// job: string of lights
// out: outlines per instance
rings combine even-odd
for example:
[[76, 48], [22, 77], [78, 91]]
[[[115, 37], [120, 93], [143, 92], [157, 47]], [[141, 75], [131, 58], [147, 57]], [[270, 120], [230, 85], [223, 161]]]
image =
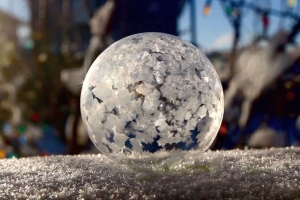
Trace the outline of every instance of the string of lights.
[[[274, 9], [269, 6], [268, 7], [262, 6], [257, 2], [255, 3], [249, 1], [241, 0], [219, 0], [219, 1], [224, 8], [224, 10], [229, 19], [233, 25], [235, 29], [238, 29], [237, 25], [236, 25], [240, 19], [239, 19], [241, 14], [241, 10], [247, 9], [252, 11], [258, 15], [260, 15], [261, 20], [263, 27], [263, 32], [265, 33], [270, 24], [269, 16], [271, 15], [280, 17], [281, 18], [288, 18], [293, 19], [297, 21], [300, 20], [300, 16], [298, 13], [300, 12], [292, 12], [292, 9], [296, 7], [297, 3], [297, 0], [287, 0], [286, 3], [286, 9], [278, 10], [280, 9]], [[211, 10], [212, 0], [207, 0], [204, 5], [203, 9], [203, 13], [206, 17], [207, 16], [211, 14]], [[262, 3], [262, 0], [258, 2]]]
[[[258, 13], [277, 16], [284, 17], [289, 17], [298, 20], [300, 19], [300, 15], [293, 12], [290, 12], [290, 9], [280, 10], [269, 8], [268, 9], [264, 8], [263, 8], [252, 2], [239, 0], [240, 1], [232, 0], [219, 0], [221, 3], [226, 5], [226, 13], [235, 16], [238, 11], [239, 13], [239, 9], [244, 8], [250, 9]], [[211, 8], [212, 0], [207, 0], [205, 4], [204, 3], [203, 14], [206, 15], [210, 15], [211, 13]], [[297, 4], [297, 0], [287, 0], [287, 4], [288, 8], [292, 8], [296, 6]]]
[[[297, 0], [287, 0], [285, 9], [274, 9], [271, 5], [271, 1], [258, 1], [234, 0], [219, 0], [220, 3], [225, 13], [233, 27], [234, 31], [234, 38], [231, 53], [231, 57], [229, 61], [229, 64], [232, 72], [234, 68], [237, 48], [241, 35], [242, 18], [245, 10], [251, 11], [255, 14], [261, 19], [262, 29], [261, 35], [254, 38], [267, 38], [268, 30], [270, 26], [270, 21], [269, 16], [277, 16], [281, 18], [288, 18], [293, 20], [296, 22], [291, 29], [288, 39], [288, 42], [293, 42], [294, 38], [300, 29], [300, 17], [299, 12], [293, 12], [296, 8]], [[206, 0], [203, 9], [203, 15], [207, 16], [211, 14], [212, 10], [211, 6], [213, 1], [214, 0]], [[283, 46], [279, 48], [284, 48]]]

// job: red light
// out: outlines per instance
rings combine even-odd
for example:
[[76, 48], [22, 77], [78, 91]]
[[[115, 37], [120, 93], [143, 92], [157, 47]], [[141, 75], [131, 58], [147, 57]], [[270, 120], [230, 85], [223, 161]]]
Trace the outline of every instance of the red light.
[[46, 152], [44, 152], [40, 154], [41, 157], [48, 156], [50, 156], [50, 154]]
[[262, 20], [264, 27], [268, 27], [269, 25], [269, 19], [266, 13], [265, 12], [262, 16]]
[[33, 113], [31, 117], [31, 121], [34, 122], [38, 122], [40, 119], [40, 115], [37, 113]]
[[287, 91], [286, 97], [288, 101], [290, 101], [294, 100], [295, 96], [294, 92], [290, 91], [288, 93]]
[[228, 133], [228, 129], [226, 124], [222, 122], [219, 132], [219, 135], [226, 135]]

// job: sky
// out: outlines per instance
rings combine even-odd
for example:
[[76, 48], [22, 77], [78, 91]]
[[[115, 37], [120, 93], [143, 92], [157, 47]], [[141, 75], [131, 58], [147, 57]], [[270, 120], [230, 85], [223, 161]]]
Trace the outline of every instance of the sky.
[[[229, 22], [224, 15], [220, 5], [218, 2], [212, 2], [212, 12], [210, 16], [204, 16], [202, 13], [202, 9], [205, 1], [196, 1], [196, 15], [196, 26], [197, 44], [205, 48], [217, 47], [226, 40], [231, 39], [231, 34], [232, 32], [231, 27]], [[190, 25], [190, 6], [187, 2], [180, 17], [178, 21], [179, 30], [189, 30]], [[185, 31], [181, 36], [183, 38], [189, 41], [191, 40], [191, 34]]]
[[27, 2], [26, 0], [0, 0], [0, 9], [5, 12], [11, 14], [17, 18], [18, 19], [22, 21], [27, 22], [30, 20], [30, 14]]
[[[211, 9], [211, 13], [209, 16], [205, 16], [201, 13], [206, 0], [195, 0], [196, 4], [196, 15], [197, 45], [205, 50], [210, 51], [218, 49], [229, 49], [231, 46], [233, 38], [233, 29], [220, 4], [220, 0], [212, 0]], [[246, 9], [242, 11], [244, 14], [244, 18], [242, 22], [242, 31], [241, 44], [244, 45], [250, 43], [256, 30], [257, 31], [261, 25], [261, 19], [250, 10]], [[26, 0], [0, 0], [0, 9], [15, 16], [17, 18], [26, 22], [30, 21], [30, 14], [27, 2]], [[187, 2], [178, 21], [179, 30], [183, 33], [179, 35], [185, 40], [190, 41], [190, 33], [185, 30], [190, 30], [190, 13], [189, 15], [190, 7]], [[279, 28], [285, 28], [290, 27], [290, 20], [280, 20], [279, 17], [270, 17], [270, 28], [269, 33], [272, 34]], [[260, 2], [261, 6], [267, 8], [270, 6], [274, 9], [286, 8], [285, 7], [286, 0], [261, 0], [257, 1], [245, 0], [252, 2]], [[295, 12], [300, 10], [300, 2], [294, 9]]]
[[[195, 0], [196, 4], [196, 15], [197, 45], [209, 51], [212, 51], [218, 49], [230, 49], [233, 39], [233, 29], [221, 5], [220, 0], [212, 0], [211, 9], [211, 14], [208, 16], [203, 16], [202, 11], [206, 0]], [[252, 40], [255, 33], [260, 30], [261, 26], [261, 18], [252, 11], [248, 9], [243, 9], [242, 11], [244, 17], [242, 21], [242, 35], [241, 39], [240, 44], [243, 45], [249, 44]], [[279, 29], [286, 29], [291, 27], [291, 20], [282, 20], [277, 16], [271, 16], [269, 19], [270, 23], [269, 28], [269, 33], [272, 34]], [[266, 9], [270, 8], [278, 10], [282, 10], [286, 8], [286, 0], [261, 0], [257, 1], [251, 0], [246, 0], [246, 2], [259, 2], [261, 7]], [[190, 7], [188, 3], [186, 3], [185, 7], [178, 21], [179, 29], [181, 30], [185, 30], [189, 29], [190, 25], [189, 21], [190, 15]], [[190, 34], [185, 33], [180, 36], [190, 42]], [[300, 13], [300, 1], [292, 11]]]

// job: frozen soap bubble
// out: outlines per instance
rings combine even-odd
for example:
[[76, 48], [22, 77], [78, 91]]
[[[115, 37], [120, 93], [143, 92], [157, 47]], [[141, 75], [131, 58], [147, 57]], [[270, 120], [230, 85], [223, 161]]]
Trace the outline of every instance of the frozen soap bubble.
[[116, 42], [109, 47], [94, 61], [85, 78], [81, 93], [81, 111], [84, 124], [92, 141], [101, 153], [108, 155], [155, 155], [172, 151], [207, 150], [213, 141], [219, 129], [224, 110], [223, 91], [219, 78], [212, 64], [200, 50], [191, 44], [177, 37], [161, 33], [142, 33], [127, 37]]

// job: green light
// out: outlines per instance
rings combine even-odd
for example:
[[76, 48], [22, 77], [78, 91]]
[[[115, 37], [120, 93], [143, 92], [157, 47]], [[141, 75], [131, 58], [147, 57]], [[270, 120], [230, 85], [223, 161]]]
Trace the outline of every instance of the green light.
[[19, 157], [17, 153], [10, 153], [8, 156], [8, 158], [18, 158]]
[[50, 130], [50, 126], [46, 124], [42, 124], [42, 129], [45, 133], [46, 132]]
[[225, 11], [226, 11], [227, 16], [228, 15], [231, 15], [233, 11], [233, 8], [231, 6], [227, 6]]
[[20, 125], [18, 128], [18, 132], [21, 134], [25, 133], [26, 129], [26, 126], [24, 125]]
[[34, 41], [30, 39], [27, 40], [22, 42], [23, 49], [24, 48], [26, 49], [29, 50], [33, 49], [34, 45]]

